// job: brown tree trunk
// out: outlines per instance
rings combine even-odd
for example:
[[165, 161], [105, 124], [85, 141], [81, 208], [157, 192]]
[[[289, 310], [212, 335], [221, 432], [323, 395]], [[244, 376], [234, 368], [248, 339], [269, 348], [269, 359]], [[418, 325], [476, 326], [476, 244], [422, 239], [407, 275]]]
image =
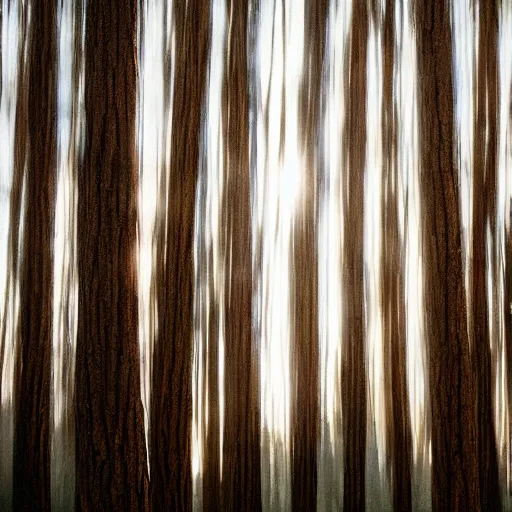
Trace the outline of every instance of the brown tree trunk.
[[138, 315], [136, 243], [138, 173], [135, 149], [136, 89], [137, 72], [136, 51], [136, 0], [89, 0], [87, 4], [85, 56], [85, 101], [86, 121], [84, 159], [78, 174], [78, 241], [79, 301], [76, 366], [76, 510], [148, 510], [148, 478], [140, 384], [138, 337]]
[[[505, 347], [505, 360], [507, 393], [506, 395], [509, 408], [509, 419], [511, 413], [510, 408], [512, 404], [512, 198], [509, 203], [509, 222], [508, 227], [505, 232], [505, 245], [504, 277], [503, 290], [504, 288], [503, 300], [505, 335], [504, 343]], [[509, 431], [509, 438], [506, 444], [508, 448], [505, 460], [508, 465], [512, 462], [512, 432]], [[510, 485], [510, 476], [506, 486]]]
[[249, 93], [247, 55], [248, 0], [238, 2], [228, 0], [227, 9], [230, 25], [226, 56], [222, 98], [225, 174], [224, 185], [223, 214], [225, 218], [225, 265], [226, 271], [225, 298], [225, 408], [221, 502], [221, 511], [261, 511], [260, 431], [259, 396], [259, 362], [253, 339], [252, 318], [252, 258], [249, 153]]
[[498, 62], [497, 47], [498, 19], [497, 6], [493, 0], [479, 3], [479, 37], [478, 62], [476, 80], [473, 163], [472, 275], [471, 273], [472, 341], [474, 345], [478, 421], [477, 419], [480, 495], [481, 509], [487, 511], [501, 510], [500, 497], [498, 461], [494, 424], [494, 416], [492, 394], [491, 352], [490, 348], [487, 273], [487, 256], [486, 231], [489, 224], [491, 228], [491, 256], [495, 262], [494, 230], [496, 211], [497, 141], [497, 122]]
[[150, 435], [151, 451], [151, 503], [153, 510], [189, 511], [192, 507], [191, 429], [192, 411], [191, 375], [193, 340], [193, 287], [194, 277], [193, 258], [194, 210], [199, 159], [201, 114], [205, 90], [209, 40], [209, 3], [200, 0], [174, 2], [174, 17], [176, 41], [172, 133], [170, 138], [171, 162], [166, 201], [159, 205], [162, 210], [168, 209], [162, 216], [167, 225], [156, 228], [160, 236], [157, 268], [156, 285], [158, 331], [153, 356]]
[[411, 486], [411, 437], [409, 407], [407, 391], [406, 348], [405, 261], [405, 244], [400, 235], [398, 190], [400, 179], [398, 171], [396, 122], [397, 118], [396, 106], [393, 93], [395, 49], [395, 0], [387, 0], [382, 33], [383, 69], [382, 146], [383, 159], [382, 188], [382, 221], [381, 238], [382, 242], [381, 267], [382, 288], [381, 305], [382, 309], [384, 385], [386, 396], [386, 434], [387, 450], [390, 458], [393, 507], [394, 511], [410, 511], [412, 507]]
[[219, 355], [219, 325], [218, 304], [216, 296], [213, 275], [213, 248], [209, 248], [208, 263], [209, 268], [208, 277], [209, 308], [208, 317], [208, 338], [206, 362], [207, 366], [208, 406], [208, 421], [206, 433], [203, 474], [203, 511], [208, 512], [215, 512], [220, 510], [221, 489], [220, 466], [220, 434], [218, 361]]
[[344, 292], [343, 305], [343, 341], [342, 398], [344, 450], [344, 493], [343, 506], [344, 510], [365, 511], [366, 410], [365, 330], [364, 321], [363, 267], [364, 176], [366, 148], [366, 108], [367, 88], [366, 77], [368, 30], [368, 15], [366, 2], [358, 2], [353, 5], [352, 22], [350, 33], [350, 51], [349, 68], [345, 80], [345, 96], [347, 100], [347, 119], [345, 123], [343, 144], [344, 160], [349, 165], [343, 169], [346, 174], [343, 178], [344, 251], [342, 268]]
[[299, 134], [306, 157], [306, 167], [302, 180], [301, 193], [293, 236], [293, 262], [291, 279], [293, 284], [293, 315], [291, 365], [292, 378], [291, 389], [291, 492], [292, 510], [315, 510], [317, 501], [317, 447], [319, 431], [319, 373], [318, 296], [317, 231], [316, 233], [318, 200], [317, 177], [320, 171], [317, 149], [319, 140], [321, 99], [322, 69], [325, 47], [327, 9], [328, 5], [326, 1], [307, 0], [305, 7], [305, 43], [304, 68], [299, 100]]
[[14, 455], [13, 476], [13, 506], [15, 510], [50, 510], [50, 438], [49, 434], [53, 304], [53, 241], [56, 187], [57, 111], [57, 82], [56, 78], [57, 46], [57, 8], [54, 2], [45, 7], [42, 2], [33, 2], [31, 6], [31, 22], [28, 34], [28, 87], [27, 132], [28, 152], [25, 156], [26, 174], [25, 218], [20, 281], [20, 334], [16, 360]]
[[420, 194], [422, 201], [422, 224], [425, 307], [426, 311], [425, 330], [428, 357], [432, 423], [432, 510], [480, 510], [480, 498], [478, 476], [477, 441], [475, 393], [471, 368], [467, 328], [466, 305], [462, 264], [459, 183], [457, 168], [454, 159], [454, 135], [451, 42], [449, 2], [445, 0], [419, 1], [415, 2], [415, 23], [418, 39], [418, 73], [420, 124], [419, 136], [421, 157]]

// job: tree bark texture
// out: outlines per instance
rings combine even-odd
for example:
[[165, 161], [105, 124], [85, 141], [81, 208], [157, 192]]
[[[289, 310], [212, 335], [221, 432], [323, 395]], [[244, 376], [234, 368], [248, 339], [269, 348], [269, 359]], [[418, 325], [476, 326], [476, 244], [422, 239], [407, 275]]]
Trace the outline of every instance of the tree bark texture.
[[390, 466], [393, 509], [397, 511], [410, 511], [412, 507], [411, 480], [412, 446], [408, 395], [407, 390], [406, 343], [405, 266], [405, 239], [401, 238], [399, 212], [399, 195], [400, 176], [398, 171], [397, 138], [397, 113], [395, 99], [393, 92], [395, 53], [395, 0], [387, 0], [382, 30], [383, 73], [382, 138], [383, 169], [382, 173], [381, 258], [381, 292], [384, 387], [386, 395], [386, 443]]
[[358, 2], [353, 5], [349, 42], [349, 70], [345, 74], [345, 96], [347, 103], [343, 145], [344, 161], [348, 163], [344, 168], [342, 198], [344, 221], [344, 250], [342, 267], [344, 294], [342, 301], [343, 316], [342, 406], [343, 416], [344, 462], [344, 491], [343, 506], [344, 510], [365, 511], [365, 470], [367, 415], [365, 353], [364, 297], [363, 290], [363, 232], [364, 210], [364, 178], [366, 147], [366, 106], [367, 90], [366, 75], [368, 32], [368, 12], [366, 2]]
[[174, 1], [175, 47], [175, 72], [172, 123], [172, 132], [170, 137], [171, 159], [166, 201], [158, 207], [167, 210], [162, 216], [167, 224], [158, 231], [165, 241], [160, 240], [157, 267], [156, 286], [158, 331], [153, 354], [150, 440], [151, 448], [151, 503], [153, 510], [190, 511], [192, 506], [191, 437], [192, 403], [191, 375], [193, 348], [193, 288], [194, 276], [193, 257], [194, 211], [199, 160], [202, 108], [206, 85], [206, 75], [210, 34], [209, 19], [209, 3], [201, 0]]
[[328, 6], [326, 1], [305, 0], [304, 64], [302, 81], [299, 92], [299, 135], [305, 155], [305, 167], [301, 182], [301, 190], [292, 239], [292, 254], [293, 262], [291, 276], [293, 295], [293, 310], [291, 362], [291, 475], [291, 490], [292, 510], [315, 510], [317, 501], [317, 446], [319, 438], [319, 349], [318, 326], [318, 266], [317, 257], [318, 191], [317, 180], [320, 170], [317, 148], [320, 142], [321, 102], [321, 92]]
[[490, 345], [488, 291], [487, 278], [487, 255], [486, 232], [490, 226], [491, 238], [490, 242], [493, 261], [492, 270], [496, 267], [495, 246], [494, 239], [495, 235], [497, 158], [498, 80], [498, 56], [497, 52], [498, 40], [498, 8], [494, 0], [479, 3], [479, 41], [474, 112], [473, 184], [472, 254], [471, 281], [471, 336], [474, 347], [474, 361], [476, 380], [477, 406], [478, 458], [481, 510], [490, 511], [501, 510], [498, 461], [494, 423], [491, 350]]
[[85, 65], [85, 99], [86, 127], [83, 163], [78, 173], [78, 250], [79, 294], [76, 366], [76, 506], [78, 511], [109, 510], [148, 510], [148, 478], [140, 384], [136, 247], [138, 179], [135, 137], [137, 65], [136, 56], [136, 0], [88, 0], [86, 18]]
[[15, 510], [50, 510], [50, 402], [53, 306], [53, 245], [56, 187], [57, 115], [57, 4], [52, 2], [45, 6], [42, 2], [32, 2], [30, 27], [28, 32], [27, 77], [28, 94], [26, 154], [20, 155], [19, 166], [24, 159], [26, 187], [20, 285], [20, 322], [16, 361], [14, 458], [13, 475], [13, 506]]
[[259, 393], [259, 360], [253, 336], [252, 319], [252, 255], [249, 147], [249, 91], [247, 59], [249, 0], [240, 1], [228, 0], [227, 9], [230, 21], [227, 41], [222, 96], [224, 155], [224, 188], [223, 209], [225, 236], [224, 252], [226, 273], [225, 290], [225, 407], [221, 498], [221, 510], [228, 512], [261, 510], [260, 430]]
[[220, 454], [220, 428], [219, 405], [219, 368], [218, 364], [219, 358], [219, 305], [216, 298], [213, 274], [213, 247], [208, 250], [208, 286], [209, 300], [208, 323], [208, 338], [206, 362], [207, 366], [208, 408], [208, 420], [206, 434], [203, 473], [203, 512], [214, 512], [220, 509], [221, 491]]
[[432, 510], [480, 510], [480, 497], [478, 477], [477, 436], [475, 393], [469, 350], [463, 270], [462, 266], [459, 185], [458, 173], [454, 159], [454, 138], [452, 67], [452, 53], [449, 2], [445, 0], [419, 1], [415, 3], [415, 23], [418, 47], [418, 74], [420, 130], [420, 186], [424, 272], [425, 331], [429, 372], [428, 376], [432, 422]]

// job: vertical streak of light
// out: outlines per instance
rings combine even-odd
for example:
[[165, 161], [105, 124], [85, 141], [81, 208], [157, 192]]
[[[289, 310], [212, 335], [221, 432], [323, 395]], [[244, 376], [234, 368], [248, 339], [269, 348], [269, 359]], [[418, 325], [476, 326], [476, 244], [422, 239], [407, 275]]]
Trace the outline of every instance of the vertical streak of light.
[[406, 252], [406, 306], [407, 376], [412, 439], [412, 472], [411, 476], [413, 509], [430, 510], [431, 506], [430, 463], [430, 434], [429, 403], [427, 379], [427, 366], [423, 320], [424, 303], [423, 290], [423, 265], [421, 253], [421, 216], [419, 190], [418, 127], [416, 43], [412, 19], [411, 2], [397, 2], [396, 29], [398, 42], [397, 55], [397, 66], [395, 82], [397, 102], [398, 150], [399, 175], [403, 185], [399, 190], [406, 196], [401, 199], [405, 204], [404, 212], [407, 216], [407, 222], [403, 224]]
[[85, 2], [75, 2], [65, 0], [59, 4], [58, 130], [58, 171], [54, 248], [54, 300], [52, 378], [52, 437], [51, 444], [52, 470], [51, 497], [53, 506], [60, 510], [72, 507], [74, 502], [75, 473], [74, 466], [75, 455], [74, 436], [74, 367], [76, 344], [77, 295], [78, 291], [76, 259], [76, 193], [75, 178], [79, 161], [80, 141], [80, 125], [82, 121], [83, 83], [83, 62], [81, 55]]
[[9, 248], [10, 201], [14, 159], [15, 120], [16, 116], [18, 82], [19, 50], [19, 18], [20, 3], [8, 0], [2, 0], [1, 49], [2, 53], [1, 70], [0, 114], [0, 194], [0, 328], [0, 437], [2, 441], [0, 449], [0, 506], [9, 511], [11, 505], [12, 487], [13, 421], [14, 337], [19, 307], [18, 284], [10, 281], [9, 274], [11, 266], [9, 262]]
[[[174, 33], [172, 20], [173, 4], [169, 1], [165, 7], [162, 2], [154, 0], [142, 0], [140, 4], [139, 21], [142, 25], [140, 32], [139, 49], [138, 124], [139, 176], [139, 208], [138, 231], [139, 323], [139, 343], [141, 375], [141, 389], [147, 447], [149, 435], [151, 369], [154, 339], [157, 331], [155, 294], [153, 276], [155, 259], [158, 248], [155, 241], [156, 220], [161, 216], [166, 216], [167, 205], [166, 196], [162, 196], [161, 191], [168, 179], [170, 156], [170, 131], [172, 115], [172, 101], [174, 58]], [[166, 62], [172, 63], [167, 67]]]
[[0, 195], [2, 210], [5, 214], [1, 216], [0, 232], [1, 240], [5, 242], [0, 244], [1, 269], [0, 276], [0, 303], [2, 315], [2, 323], [7, 322], [5, 334], [6, 338], [1, 340], [0, 367], [2, 372], [0, 376], [1, 404], [6, 406], [12, 404], [13, 381], [13, 341], [14, 326], [11, 321], [16, 317], [17, 303], [16, 283], [10, 283], [8, 292], [6, 288], [9, 271], [4, 272], [8, 267], [9, 198], [12, 180], [14, 160], [14, 152], [15, 124], [17, 101], [19, 53], [19, 26], [20, 3], [3, 0], [2, 9], [2, 87], [0, 99], [0, 145]]
[[372, 16], [370, 25], [366, 69], [368, 91], [367, 98], [367, 135], [365, 189], [365, 204], [370, 206], [364, 209], [364, 254], [365, 276], [365, 297], [367, 348], [366, 363], [368, 367], [369, 397], [367, 420], [366, 487], [366, 504], [369, 509], [389, 510], [391, 506], [391, 495], [390, 480], [386, 473], [386, 462], [389, 455], [390, 447], [386, 446], [386, 405], [384, 383], [384, 351], [382, 332], [382, 313], [380, 305], [381, 285], [381, 257], [382, 247], [381, 234], [382, 168], [383, 164], [382, 145], [382, 80], [381, 21], [383, 14], [381, 10], [376, 17]]
[[[478, 17], [473, 16], [473, 11], [471, 7], [471, 0], [455, 0], [452, 5], [452, 24], [454, 55], [454, 90], [456, 129], [458, 134], [457, 143], [457, 152], [460, 183], [462, 242], [464, 253], [464, 265], [466, 290], [469, 290], [469, 277], [471, 270], [471, 260], [470, 255], [471, 239], [472, 197], [471, 190], [472, 178], [473, 118], [474, 103], [473, 99], [474, 71], [478, 48]], [[468, 311], [470, 298], [467, 293]], [[469, 321], [467, 330], [471, 331]], [[470, 344], [474, 343], [470, 337]]]
[[253, 237], [259, 238], [256, 243], [256, 322], [261, 350], [261, 381], [262, 477], [263, 509], [286, 510], [290, 508], [289, 414], [290, 398], [290, 342], [291, 286], [289, 281], [290, 269], [290, 238], [296, 203], [299, 171], [304, 164], [298, 148], [298, 93], [302, 68], [304, 2], [292, 2], [288, 0], [261, 1], [258, 34], [258, 109], [255, 113], [257, 136]]
[[341, 256], [343, 249], [343, 236], [341, 180], [341, 169], [344, 164], [341, 153], [342, 128], [345, 123], [343, 73], [346, 68], [346, 50], [352, 3], [347, 1], [331, 0], [327, 24], [326, 59], [326, 70], [324, 86], [325, 104], [323, 123], [323, 154], [325, 174], [322, 178], [323, 185], [320, 189], [319, 250], [319, 298], [320, 386], [320, 415], [321, 421], [317, 511], [341, 509], [343, 498], [343, 449], [341, 397], [341, 336], [342, 328], [341, 299], [342, 295], [341, 272]]

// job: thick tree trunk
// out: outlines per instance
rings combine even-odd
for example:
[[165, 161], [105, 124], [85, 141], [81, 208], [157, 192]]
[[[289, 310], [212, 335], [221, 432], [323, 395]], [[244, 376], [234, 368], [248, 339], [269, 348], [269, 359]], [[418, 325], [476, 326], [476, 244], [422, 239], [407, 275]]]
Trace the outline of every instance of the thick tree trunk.
[[192, 411], [191, 375], [193, 342], [193, 283], [194, 279], [193, 256], [194, 210], [199, 159], [201, 114], [205, 90], [209, 40], [209, 3], [201, 0], [174, 1], [175, 47], [175, 72], [171, 144], [171, 162], [166, 202], [159, 204], [160, 208], [168, 210], [162, 216], [167, 225], [156, 228], [160, 238], [157, 268], [156, 284], [158, 332], [153, 355], [150, 437], [151, 448], [151, 503], [153, 510], [189, 511], [192, 507], [191, 429]]
[[384, 358], [383, 356], [384, 385], [386, 396], [386, 437], [387, 451], [390, 460], [393, 509], [397, 511], [410, 511], [412, 506], [411, 485], [411, 437], [406, 364], [405, 245], [400, 233], [399, 216], [399, 188], [400, 178], [398, 170], [397, 145], [397, 111], [393, 92], [395, 49], [395, 0], [387, 0], [382, 33], [383, 69], [382, 144], [383, 163], [382, 184], [382, 225], [381, 238], [382, 242], [381, 265], [382, 293], [381, 297]]
[[498, 459], [495, 439], [492, 383], [487, 276], [487, 255], [486, 232], [489, 225], [491, 229], [491, 256], [493, 260], [492, 268], [495, 269], [495, 232], [497, 157], [497, 119], [498, 65], [497, 44], [498, 25], [497, 6], [493, 0], [479, 3], [479, 42], [475, 102], [473, 165], [472, 271], [471, 276], [471, 313], [472, 341], [474, 345], [477, 403], [478, 452], [479, 462], [480, 499], [481, 509], [487, 511], [501, 510], [500, 497]]
[[462, 264], [459, 182], [454, 156], [453, 138], [454, 134], [451, 42], [449, 2], [445, 0], [419, 1], [415, 3], [415, 24], [418, 36], [418, 70], [421, 168], [420, 175], [420, 195], [422, 199], [422, 224], [425, 307], [425, 331], [428, 357], [432, 423], [432, 510], [480, 510], [480, 497], [478, 479], [477, 439], [475, 393], [471, 368], [467, 328], [466, 305]]
[[343, 506], [344, 510], [365, 511], [365, 472], [367, 413], [366, 393], [365, 342], [363, 276], [364, 176], [366, 148], [366, 105], [367, 89], [366, 76], [368, 33], [368, 15], [366, 2], [357, 2], [353, 6], [350, 40], [350, 50], [349, 68], [345, 78], [345, 96], [347, 100], [347, 120], [344, 127], [343, 150], [348, 167], [344, 168], [343, 191], [344, 236], [343, 273], [344, 297], [342, 301], [344, 318], [343, 325], [342, 408], [343, 414], [344, 458], [344, 495]]
[[33, 2], [31, 6], [31, 20], [28, 43], [28, 96], [27, 125], [26, 184], [25, 215], [20, 284], [20, 334], [16, 360], [14, 456], [13, 477], [13, 506], [15, 510], [50, 510], [50, 438], [49, 434], [53, 304], [53, 240], [56, 188], [57, 111], [57, 82], [56, 78], [57, 46], [57, 3], [51, 2], [46, 6], [39, 2]]
[[299, 95], [299, 132], [306, 160], [293, 236], [293, 262], [291, 279], [293, 284], [293, 310], [291, 368], [292, 381], [291, 386], [291, 490], [292, 510], [315, 510], [317, 501], [317, 447], [319, 435], [319, 357], [318, 320], [318, 276], [317, 253], [318, 195], [317, 178], [320, 171], [317, 149], [319, 141], [321, 99], [322, 69], [325, 47], [327, 8], [327, 1], [306, 0], [305, 11], [305, 49], [303, 75]]
[[87, 0], [85, 59], [85, 99], [86, 125], [84, 159], [78, 174], [78, 245], [79, 296], [76, 371], [76, 510], [148, 510], [148, 479], [142, 403], [140, 393], [136, 249], [137, 195], [138, 178], [135, 145], [136, 94], [137, 67], [136, 56], [136, 0]]
[[261, 511], [260, 430], [259, 397], [259, 362], [253, 339], [252, 318], [252, 259], [249, 154], [249, 92], [247, 54], [248, 0], [238, 2], [228, 0], [227, 9], [230, 28], [228, 36], [222, 97], [224, 149], [224, 160], [225, 164], [223, 209], [225, 217], [225, 242], [224, 247], [226, 275], [225, 289], [225, 409], [221, 503], [221, 510], [228, 512], [241, 510], [248, 511]]

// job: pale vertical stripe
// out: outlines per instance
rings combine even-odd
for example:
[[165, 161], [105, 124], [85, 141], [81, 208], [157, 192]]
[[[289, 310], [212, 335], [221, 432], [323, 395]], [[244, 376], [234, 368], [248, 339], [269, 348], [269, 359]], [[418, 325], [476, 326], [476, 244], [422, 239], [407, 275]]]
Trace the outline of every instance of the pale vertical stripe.
[[332, 0], [329, 9], [326, 36], [326, 65], [325, 80], [322, 87], [325, 95], [325, 105], [323, 113], [323, 139], [322, 156], [324, 160], [323, 184], [320, 188], [319, 250], [319, 300], [320, 384], [320, 453], [318, 459], [318, 492], [317, 507], [318, 511], [341, 509], [343, 500], [343, 450], [341, 401], [342, 307], [341, 261], [343, 249], [342, 194], [341, 172], [344, 165], [341, 148], [346, 113], [343, 81], [346, 68], [346, 48], [351, 15], [352, 3], [345, 0]]
[[2, 1], [2, 15], [1, 44], [2, 58], [0, 104], [0, 270], [0, 325], [6, 322], [5, 340], [0, 338], [0, 385], [2, 392], [0, 398], [0, 476], [0, 507], [10, 511], [12, 491], [13, 416], [14, 332], [14, 320], [18, 315], [19, 302], [18, 287], [16, 283], [11, 283], [8, 291], [6, 290], [8, 267], [8, 236], [10, 213], [10, 196], [13, 171], [14, 145], [14, 134], [18, 77], [18, 2]]

